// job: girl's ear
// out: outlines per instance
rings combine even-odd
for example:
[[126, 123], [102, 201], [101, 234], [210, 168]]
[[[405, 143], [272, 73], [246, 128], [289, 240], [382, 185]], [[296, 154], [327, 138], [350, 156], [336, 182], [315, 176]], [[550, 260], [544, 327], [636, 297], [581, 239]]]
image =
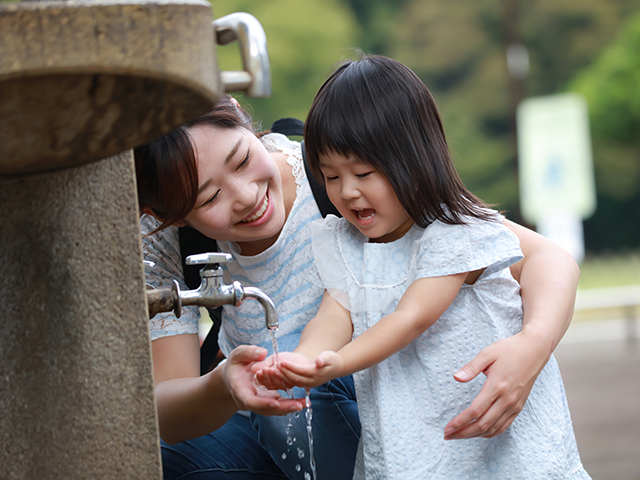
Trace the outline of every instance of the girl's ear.
[[240, 104], [239, 104], [238, 100], [233, 97], [229, 97], [231, 102], [235, 105], [236, 108], [240, 108]]

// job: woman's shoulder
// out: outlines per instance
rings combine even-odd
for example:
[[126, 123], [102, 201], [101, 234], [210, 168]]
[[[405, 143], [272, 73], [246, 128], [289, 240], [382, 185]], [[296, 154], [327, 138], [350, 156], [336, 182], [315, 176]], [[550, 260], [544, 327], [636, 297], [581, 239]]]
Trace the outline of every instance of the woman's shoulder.
[[268, 152], [273, 153], [279, 152], [285, 155], [287, 164], [292, 168], [292, 174], [295, 180], [296, 185], [300, 186], [306, 178], [306, 174], [304, 168], [303, 159], [300, 142], [293, 141], [284, 135], [277, 133], [269, 133], [260, 139]]

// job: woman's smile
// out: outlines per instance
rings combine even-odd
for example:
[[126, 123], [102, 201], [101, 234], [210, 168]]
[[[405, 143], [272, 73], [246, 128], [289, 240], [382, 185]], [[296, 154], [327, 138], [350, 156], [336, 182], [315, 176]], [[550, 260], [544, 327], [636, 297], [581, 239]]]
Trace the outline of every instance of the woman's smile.
[[268, 190], [261, 203], [257, 208], [257, 211], [254, 210], [251, 215], [244, 219], [238, 223], [248, 226], [259, 226], [263, 224], [268, 221], [274, 209], [273, 203], [269, 201], [269, 196]]

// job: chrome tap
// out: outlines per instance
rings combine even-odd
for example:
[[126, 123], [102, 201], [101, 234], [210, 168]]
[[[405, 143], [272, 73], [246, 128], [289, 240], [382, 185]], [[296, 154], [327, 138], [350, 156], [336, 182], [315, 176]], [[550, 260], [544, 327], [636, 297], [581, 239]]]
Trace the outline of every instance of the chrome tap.
[[244, 287], [236, 280], [231, 285], [222, 283], [223, 270], [220, 264], [233, 261], [230, 254], [215, 252], [217, 253], [206, 253], [188, 256], [186, 260], [186, 265], [204, 265], [200, 272], [201, 282], [200, 286], [194, 290], [181, 291], [177, 281], [173, 280], [173, 285], [169, 287], [147, 290], [147, 295], [150, 318], [161, 312], [172, 311], [179, 318], [182, 306], [195, 305], [206, 307], [216, 307], [226, 304], [238, 307], [248, 298], [252, 298], [260, 302], [265, 312], [265, 320], [266, 328], [272, 330], [278, 328], [278, 319], [274, 303], [266, 294], [256, 287]]

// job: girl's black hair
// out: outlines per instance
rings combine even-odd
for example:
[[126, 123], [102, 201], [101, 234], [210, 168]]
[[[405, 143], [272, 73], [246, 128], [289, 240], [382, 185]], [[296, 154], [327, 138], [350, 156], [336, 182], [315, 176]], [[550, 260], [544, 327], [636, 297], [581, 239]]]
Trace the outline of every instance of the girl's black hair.
[[145, 208], [150, 208], [156, 216], [162, 219], [162, 224], [156, 231], [183, 220], [195, 207], [198, 191], [197, 163], [192, 141], [188, 131], [190, 127], [207, 125], [216, 128], [226, 129], [241, 128], [253, 131], [253, 124], [249, 114], [232, 102], [231, 97], [225, 96], [210, 111], [196, 119], [179, 127], [147, 144], [134, 149], [139, 207], [141, 211]]
[[462, 224], [464, 215], [488, 220], [495, 217], [486, 209], [487, 205], [466, 189], [453, 165], [438, 110], [431, 93], [415, 73], [402, 63], [386, 57], [371, 55], [355, 61], [348, 61], [340, 65], [321, 87], [314, 100], [306, 121], [304, 131], [306, 155], [312, 172], [322, 182], [323, 176], [319, 167], [319, 156], [334, 153], [347, 157], [353, 156], [374, 168], [389, 180], [400, 202], [417, 225], [424, 227], [436, 219], [449, 224]]

